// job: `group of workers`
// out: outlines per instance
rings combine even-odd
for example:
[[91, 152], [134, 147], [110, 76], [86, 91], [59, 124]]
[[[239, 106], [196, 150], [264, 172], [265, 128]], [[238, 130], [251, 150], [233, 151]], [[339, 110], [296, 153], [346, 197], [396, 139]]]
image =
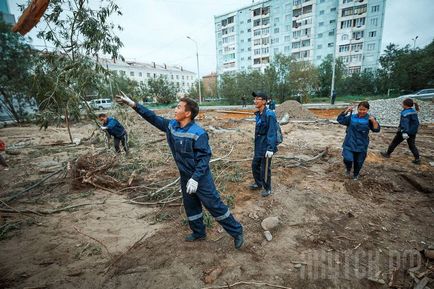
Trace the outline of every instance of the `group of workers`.
[[[175, 109], [174, 119], [167, 119], [156, 114], [142, 105], [135, 102], [125, 95], [118, 95], [115, 100], [120, 104], [125, 104], [129, 106], [148, 122], [165, 133], [168, 144], [179, 171], [180, 175], [183, 202], [189, 225], [192, 233], [185, 238], [186, 242], [206, 239], [206, 233], [203, 221], [203, 205], [210, 213], [233, 238], [235, 248], [240, 249], [244, 242], [243, 227], [234, 217], [227, 206], [222, 201], [215, 185], [209, 165], [211, 157], [211, 149], [209, 145], [207, 132], [194, 121], [199, 112], [199, 107], [196, 102], [188, 98], [182, 98]], [[252, 92], [253, 100], [256, 109], [255, 116], [255, 130], [254, 153], [252, 164], [252, 172], [254, 183], [248, 187], [253, 190], [260, 190], [263, 197], [268, 197], [272, 193], [271, 178], [271, 159], [278, 149], [277, 134], [278, 125], [274, 109], [269, 108], [267, 104], [268, 98], [264, 92]], [[368, 102], [364, 101], [358, 104], [357, 112], [353, 114], [353, 107], [349, 107], [338, 116], [337, 121], [341, 124], [347, 126], [342, 153], [345, 166], [345, 174], [349, 177], [353, 168], [353, 179], [357, 180], [366, 157], [369, 141], [369, 131], [380, 132], [380, 125], [374, 116], [368, 114], [370, 106]], [[399, 143], [406, 139], [415, 158], [414, 163], [419, 164], [420, 160], [419, 154], [415, 145], [415, 138], [419, 124], [417, 113], [413, 106], [418, 110], [417, 104], [411, 98], [403, 101], [403, 109], [397, 134], [386, 152], [382, 152], [383, 157], [389, 157]], [[107, 132], [115, 138], [115, 152], [120, 152], [119, 142], [123, 145], [125, 152], [128, 153], [128, 138], [126, 130], [117, 120], [104, 114], [100, 114], [99, 119], [102, 124], [101, 129]]]

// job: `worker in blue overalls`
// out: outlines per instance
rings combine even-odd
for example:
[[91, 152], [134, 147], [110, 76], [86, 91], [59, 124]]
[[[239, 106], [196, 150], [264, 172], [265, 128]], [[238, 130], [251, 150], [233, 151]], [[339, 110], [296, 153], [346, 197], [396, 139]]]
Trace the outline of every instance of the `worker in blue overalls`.
[[121, 152], [120, 148], [120, 144], [121, 142], [126, 154], [130, 153], [129, 152], [128, 143], [128, 135], [125, 129], [119, 121], [113, 117], [107, 115], [103, 113], [102, 113], [98, 115], [98, 119], [100, 120], [101, 124], [100, 128], [102, 131], [106, 131], [108, 133], [108, 137], [113, 136], [114, 138], [114, 146], [116, 153], [120, 153]]
[[347, 126], [345, 139], [344, 140], [342, 153], [346, 169], [345, 173], [348, 177], [350, 176], [352, 167], [354, 166], [353, 175], [353, 180], [358, 180], [361, 169], [366, 158], [369, 142], [369, 131], [378, 132], [380, 131], [380, 125], [374, 116], [368, 114], [370, 106], [366, 100], [358, 104], [357, 113], [353, 114], [353, 108], [351, 105], [337, 117], [337, 121], [341, 124]]
[[121, 104], [127, 104], [146, 120], [157, 128], [166, 133], [167, 141], [180, 173], [181, 185], [184, 206], [192, 233], [186, 237], [185, 241], [191, 241], [202, 240], [206, 238], [205, 226], [203, 222], [203, 216], [202, 205], [208, 210], [215, 219], [234, 239], [235, 248], [240, 249], [244, 242], [242, 225], [234, 218], [227, 206], [223, 203], [217, 190], [209, 167], [209, 163], [211, 156], [211, 149], [208, 142], [208, 135], [205, 130], [195, 123], [194, 119], [197, 115], [199, 111], [198, 104], [193, 100], [186, 98], [180, 100], [175, 110], [175, 119], [169, 120], [157, 115], [152, 111], [139, 104], [136, 103], [125, 95], [116, 97], [116, 101]]
[[255, 130], [255, 137], [254, 156], [252, 162], [252, 172], [255, 182], [249, 188], [253, 190], [259, 190], [263, 188], [261, 195], [264, 197], [271, 195], [271, 159], [273, 154], [277, 152], [277, 122], [275, 113], [266, 107], [267, 101], [267, 95], [262, 92], [253, 92], [252, 95], [254, 98], [254, 104], [257, 110], [255, 113], [255, 119], [256, 123]]

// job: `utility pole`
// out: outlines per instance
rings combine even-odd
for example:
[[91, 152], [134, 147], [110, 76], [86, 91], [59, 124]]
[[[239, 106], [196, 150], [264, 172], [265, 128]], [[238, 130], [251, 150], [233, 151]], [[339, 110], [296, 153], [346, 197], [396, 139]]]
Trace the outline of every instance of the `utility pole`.
[[418, 36], [414, 37], [416, 38], [412, 38], [413, 42], [414, 46], [413, 44], [413, 49], [417, 48], [416, 47], [416, 41], [418, 38]]
[[196, 41], [189, 36], [185, 36], [189, 39], [194, 42], [196, 46], [196, 50], [197, 66], [198, 84], [199, 104], [200, 103], [202, 103], [201, 86], [200, 81], [201, 83], [199, 68], [199, 63], [198, 46], [197, 41]]

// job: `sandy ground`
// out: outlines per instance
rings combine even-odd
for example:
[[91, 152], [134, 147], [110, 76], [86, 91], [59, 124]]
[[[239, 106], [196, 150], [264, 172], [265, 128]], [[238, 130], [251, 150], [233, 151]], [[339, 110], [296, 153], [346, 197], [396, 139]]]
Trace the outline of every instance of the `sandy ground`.
[[[224, 156], [234, 149], [225, 159], [212, 164], [215, 179], [223, 199], [233, 206], [232, 211], [244, 226], [246, 243], [240, 252], [233, 248], [233, 241], [214, 221], [208, 231], [208, 239], [201, 242], [187, 243], [182, 240], [189, 232], [182, 206], [145, 206], [127, 203], [132, 197], [140, 195], [141, 191], [107, 191], [88, 186], [76, 188], [60, 175], [6, 204], [2, 203], [2, 209], [50, 210], [75, 205], [82, 206], [51, 214], [1, 212], [0, 226], [4, 232], [0, 241], [0, 288], [202, 288], [231, 284], [240, 281], [264, 282], [290, 288], [391, 288], [414, 288], [414, 279], [407, 273], [410, 268], [420, 276], [432, 276], [433, 262], [422, 258], [418, 251], [434, 243], [434, 168], [428, 163], [434, 161], [434, 126], [426, 126], [421, 129], [417, 143], [423, 157], [422, 166], [411, 164], [412, 157], [406, 145], [402, 144], [391, 159], [384, 160], [379, 154], [392, 139], [395, 129], [387, 128], [378, 134], [371, 134], [370, 150], [359, 182], [344, 177], [340, 149], [345, 132], [344, 127], [330, 123], [292, 123], [282, 126], [284, 141], [273, 161], [273, 194], [265, 199], [246, 187], [252, 182], [249, 160], [252, 156], [254, 123], [246, 119], [232, 118], [218, 112], [206, 112], [199, 121], [209, 132], [214, 158]], [[52, 145], [68, 141], [65, 128], [50, 128], [44, 132], [33, 126], [1, 128], [0, 136], [17, 155], [5, 155], [11, 167], [10, 171], [0, 171], [0, 183], [3, 200], [12, 193], [21, 191], [78, 156], [93, 151], [103, 151], [104, 144], [100, 135], [79, 145]], [[127, 164], [116, 177], [124, 180], [128, 179], [130, 166], [138, 170], [135, 185], [155, 184], [157, 179], [163, 187], [177, 177], [176, 169], [164, 141], [146, 145], [150, 141], [162, 138], [162, 134], [131, 113], [123, 116], [131, 134], [132, 156], [119, 158], [119, 164]], [[260, 222], [268, 216], [279, 216], [280, 226], [272, 231], [273, 241], [266, 242]], [[80, 123], [73, 126], [73, 137], [85, 138], [92, 134], [93, 125]], [[279, 158], [283, 156], [309, 160], [327, 148], [328, 152], [324, 157], [308, 162]], [[267, 288], [266, 285], [236, 285], [236, 288]], [[323, 113], [327, 118], [334, 113]]]

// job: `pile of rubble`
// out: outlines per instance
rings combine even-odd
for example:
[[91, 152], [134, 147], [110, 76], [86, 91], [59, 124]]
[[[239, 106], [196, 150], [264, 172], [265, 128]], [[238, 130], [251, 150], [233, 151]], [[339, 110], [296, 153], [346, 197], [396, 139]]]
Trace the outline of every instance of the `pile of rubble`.
[[289, 119], [308, 120], [315, 120], [317, 119], [315, 115], [311, 112], [303, 107], [299, 102], [292, 100], [288, 100], [279, 105], [276, 109], [276, 115], [278, 120], [280, 120], [283, 116], [288, 115]]
[[[370, 105], [369, 113], [375, 116], [379, 122], [383, 125], [387, 125], [398, 126], [400, 119], [400, 113], [402, 110], [402, 104], [403, 98], [394, 98], [392, 99], [384, 99], [369, 101]], [[424, 101], [420, 101], [416, 100], [420, 107], [420, 110], [418, 114], [420, 123], [434, 123], [434, 104]]]

